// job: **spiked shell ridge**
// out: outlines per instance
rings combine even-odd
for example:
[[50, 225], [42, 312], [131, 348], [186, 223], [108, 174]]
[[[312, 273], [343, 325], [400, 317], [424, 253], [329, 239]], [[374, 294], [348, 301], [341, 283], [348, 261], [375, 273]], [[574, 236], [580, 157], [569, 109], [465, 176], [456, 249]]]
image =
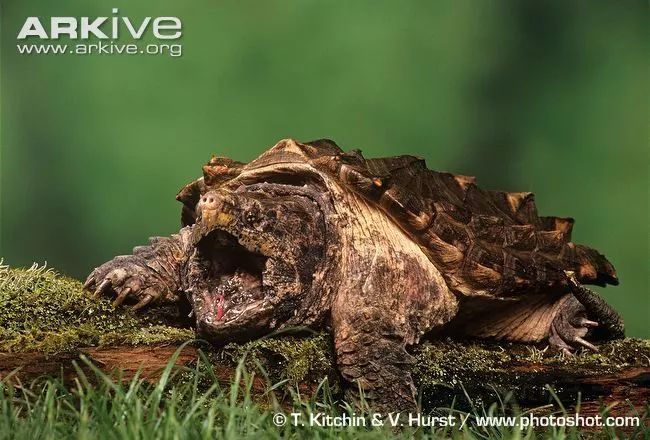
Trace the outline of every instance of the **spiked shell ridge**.
[[483, 190], [477, 186], [475, 178], [430, 170], [422, 158], [408, 155], [373, 159], [365, 159], [359, 150], [344, 152], [332, 141], [326, 139], [303, 143], [288, 139], [280, 142], [248, 165], [225, 158], [214, 157], [203, 168], [203, 177], [183, 187], [176, 198], [183, 203], [182, 224], [187, 225], [194, 223], [194, 208], [201, 195], [210, 189], [224, 185], [236, 178], [246, 169], [279, 166], [293, 160], [305, 162], [376, 205], [425, 250], [429, 258], [443, 274], [451, 290], [466, 295], [511, 296], [566, 284], [565, 271], [574, 271], [580, 283], [601, 285], [618, 283], [615, 270], [606, 258], [595, 250], [571, 241], [573, 219], [538, 215], [533, 193]]

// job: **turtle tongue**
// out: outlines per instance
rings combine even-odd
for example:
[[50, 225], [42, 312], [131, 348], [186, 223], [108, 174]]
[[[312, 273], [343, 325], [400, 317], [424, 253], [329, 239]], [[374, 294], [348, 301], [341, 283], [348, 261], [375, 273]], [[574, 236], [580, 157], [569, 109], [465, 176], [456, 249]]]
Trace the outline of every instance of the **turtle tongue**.
[[216, 299], [215, 314], [215, 320], [217, 321], [221, 320], [225, 312], [225, 300], [227, 295], [231, 298], [236, 294], [237, 287], [230, 276], [226, 281], [226, 282], [220, 285], [215, 293]]
[[223, 317], [224, 311], [224, 306], [225, 298], [223, 294], [220, 294], [218, 298], [217, 312], [216, 316], [216, 320], [218, 321]]

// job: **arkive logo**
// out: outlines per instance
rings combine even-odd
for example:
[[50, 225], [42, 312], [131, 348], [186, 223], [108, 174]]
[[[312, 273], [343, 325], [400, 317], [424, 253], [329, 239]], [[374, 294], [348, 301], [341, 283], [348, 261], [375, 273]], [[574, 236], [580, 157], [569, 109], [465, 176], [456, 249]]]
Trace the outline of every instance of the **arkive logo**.
[[[121, 32], [126, 31], [133, 39], [140, 40], [149, 28], [153, 32], [153, 36], [159, 39], [179, 39], [182, 34], [182, 23], [178, 17], [146, 17], [139, 23], [133, 23], [129, 17], [112, 16], [114, 17], [97, 17], [93, 18], [87, 17], [50, 17], [50, 30], [49, 34], [39, 17], [28, 17], [22, 27], [17, 37], [20, 40], [33, 36], [43, 39], [57, 39], [64, 34], [71, 39], [87, 40], [92, 36], [101, 39], [116, 39], [121, 36]], [[112, 11], [115, 15], [120, 11], [113, 7]], [[107, 29], [108, 35], [104, 30], [107, 26], [111, 27]]]
[[[16, 37], [22, 43], [33, 42], [38, 38], [39, 44], [16, 44], [20, 54], [75, 54], [79, 55], [96, 54], [124, 54], [128, 55], [143, 54], [153, 55], [164, 54], [179, 57], [182, 53], [182, 46], [178, 44], [161, 43], [155, 44], [137, 44], [145, 35], [160, 41], [169, 42], [180, 39], [182, 35], [182, 23], [180, 18], [172, 16], [150, 17], [135, 20], [125, 16], [120, 16], [118, 8], [112, 8], [112, 16], [86, 17], [52, 17], [45, 19], [33, 16], [27, 17]], [[79, 44], [45, 44], [42, 40], [53, 41], [59, 40], [62, 36]], [[125, 39], [133, 40], [131, 43], [121, 44]], [[92, 45], [88, 40], [99, 41]]]

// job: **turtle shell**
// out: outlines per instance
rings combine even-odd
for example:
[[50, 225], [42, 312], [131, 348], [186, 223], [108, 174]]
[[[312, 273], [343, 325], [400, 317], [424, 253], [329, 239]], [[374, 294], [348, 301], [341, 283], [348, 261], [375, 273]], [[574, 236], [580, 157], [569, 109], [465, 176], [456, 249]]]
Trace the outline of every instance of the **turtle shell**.
[[573, 243], [570, 238], [574, 219], [538, 215], [533, 194], [528, 192], [507, 192], [484, 190], [478, 187], [474, 177], [429, 170], [423, 158], [407, 155], [383, 158], [365, 159], [359, 150], [344, 152], [332, 141], [323, 139], [305, 143], [284, 139], [251, 163], [245, 164], [228, 159], [214, 157], [203, 168], [204, 177], [184, 187], [176, 197], [183, 202], [182, 224], [186, 225], [194, 223], [194, 208], [201, 194], [209, 189], [236, 182], [241, 173], [251, 170], [281, 167], [288, 163], [306, 163], [319, 172], [326, 174], [343, 186], [367, 199], [395, 221], [406, 233], [424, 249], [431, 260], [442, 273], [452, 290], [469, 295], [509, 296], [543, 289], [566, 282], [565, 271], [573, 271], [581, 283], [602, 285], [619, 283], [614, 268], [604, 256], [591, 248]]

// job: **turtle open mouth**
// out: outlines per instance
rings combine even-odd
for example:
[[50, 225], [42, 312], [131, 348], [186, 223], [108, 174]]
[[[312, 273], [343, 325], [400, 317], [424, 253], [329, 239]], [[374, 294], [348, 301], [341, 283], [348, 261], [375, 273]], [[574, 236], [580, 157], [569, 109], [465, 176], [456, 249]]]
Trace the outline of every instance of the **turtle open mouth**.
[[201, 197], [196, 209], [198, 215], [196, 223], [191, 227], [190, 244], [196, 249], [189, 261], [187, 294], [194, 312], [199, 333], [217, 338], [230, 337], [238, 331], [250, 336], [251, 332], [264, 332], [283, 324], [291, 318], [291, 306], [287, 306], [310, 288], [316, 266], [321, 261], [324, 247], [324, 217], [313, 195], [295, 194], [294, 188], [275, 184], [269, 184], [262, 186], [250, 186], [255, 190], [230, 192], [225, 190], [208, 191]]
[[263, 284], [268, 258], [262, 254], [251, 251], [244, 246], [231, 234], [220, 229], [216, 229], [204, 236], [197, 244], [197, 254], [195, 260], [195, 269], [201, 272], [202, 285], [193, 287], [193, 299], [196, 305], [195, 310], [207, 324], [216, 325], [222, 322], [235, 320], [245, 312], [261, 304], [265, 297]]

